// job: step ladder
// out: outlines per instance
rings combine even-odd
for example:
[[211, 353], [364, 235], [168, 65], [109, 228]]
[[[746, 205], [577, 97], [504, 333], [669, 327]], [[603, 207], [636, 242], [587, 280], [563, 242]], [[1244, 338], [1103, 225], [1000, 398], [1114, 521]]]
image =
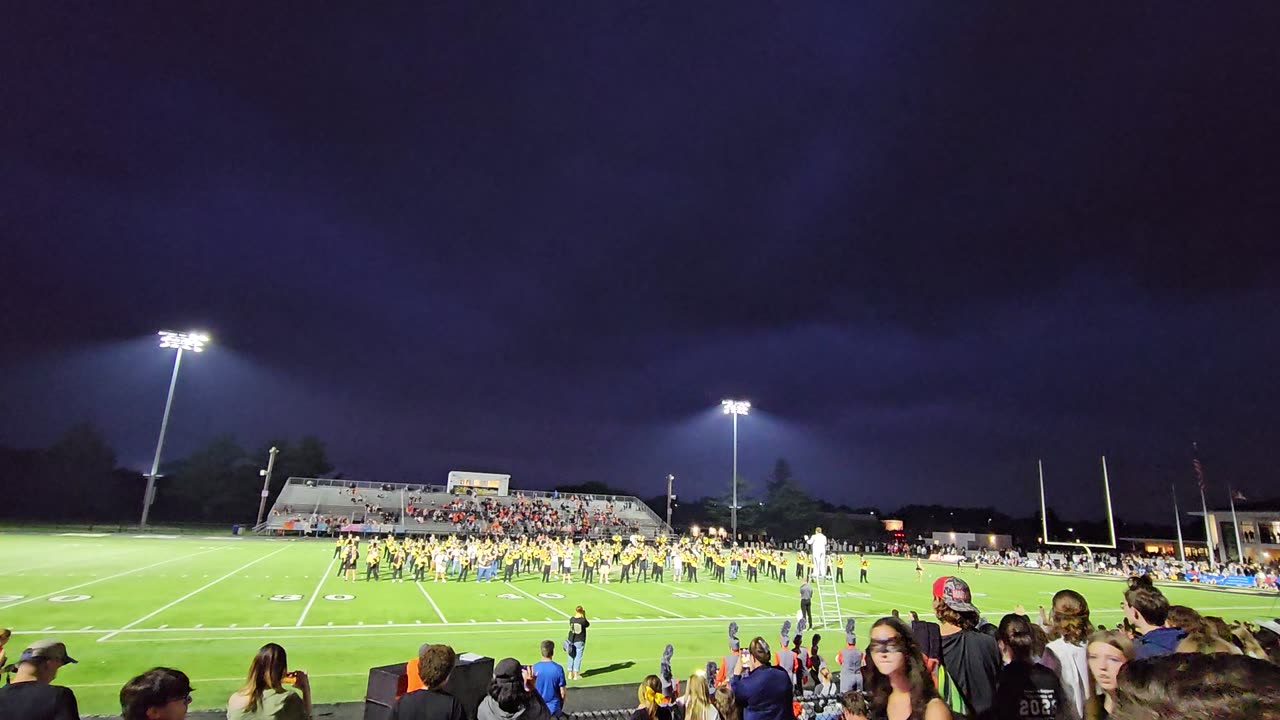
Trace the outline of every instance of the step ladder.
[[828, 570], [830, 574], [826, 577], [815, 578], [819, 603], [819, 617], [817, 618], [819, 626], [823, 628], [840, 628], [843, 621], [840, 605], [840, 590], [834, 579], [834, 572], [831, 566], [832, 560], [828, 556]]

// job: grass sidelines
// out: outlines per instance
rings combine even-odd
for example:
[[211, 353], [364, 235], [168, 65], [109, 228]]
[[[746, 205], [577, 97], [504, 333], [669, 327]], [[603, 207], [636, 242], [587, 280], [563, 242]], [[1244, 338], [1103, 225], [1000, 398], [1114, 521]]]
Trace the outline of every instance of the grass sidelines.
[[[510, 583], [348, 582], [335, 576], [331, 543], [263, 538], [42, 535], [7, 533], [0, 536], [0, 626], [15, 628], [9, 652], [41, 637], [60, 637], [80, 663], [63, 669], [59, 681], [75, 689], [84, 713], [118, 713], [118, 689], [130, 676], [158, 664], [181, 668], [194, 679], [196, 708], [223, 708], [228, 695], [241, 683], [250, 658], [264, 641], [278, 641], [287, 648], [292, 666], [312, 673], [318, 703], [361, 699], [368, 667], [408, 659], [424, 641], [445, 641], [461, 651], [533, 660], [541, 639], [562, 640], [574, 607], [583, 604], [593, 622], [584, 659], [585, 684], [633, 682], [657, 669], [662, 648], [669, 641], [677, 647], [672, 667], [684, 676], [724, 653], [727, 622], [739, 622], [743, 636], [761, 635], [773, 641], [784, 618], [795, 617], [796, 583], [759, 582], [641, 583], [598, 585], [546, 583], [529, 574]], [[1095, 623], [1117, 623], [1122, 584], [1110, 579], [966, 568], [963, 573], [975, 592], [975, 603], [994, 621], [1021, 602], [1032, 612], [1063, 586], [1077, 589], [1090, 599]], [[872, 556], [869, 584], [858, 584], [853, 566], [841, 602], [846, 615], [857, 615], [864, 635], [868, 619], [899, 609], [928, 615], [931, 578], [953, 572], [950, 566], [928, 565], [924, 581], [916, 580], [912, 562]], [[1185, 587], [1165, 588], [1171, 600], [1231, 619], [1255, 619], [1277, 615], [1276, 597]], [[824, 654], [834, 654], [842, 641], [841, 631], [822, 629]]]

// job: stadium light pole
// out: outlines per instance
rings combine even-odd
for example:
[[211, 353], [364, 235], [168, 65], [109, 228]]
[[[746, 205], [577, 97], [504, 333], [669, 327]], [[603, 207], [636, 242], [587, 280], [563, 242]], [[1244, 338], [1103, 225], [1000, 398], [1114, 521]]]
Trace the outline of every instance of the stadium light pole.
[[167, 331], [159, 331], [161, 349], [177, 349], [160, 430], [159, 437], [150, 472], [147, 476], [147, 483], [144, 495], [140, 524], [140, 529], [146, 527], [150, 506], [153, 500], [155, 481], [158, 476], [160, 460], [182, 357], [184, 351], [203, 352], [205, 345], [211, 340], [206, 334], [194, 332], [187, 333]]
[[671, 473], [666, 476], [667, 484], [666, 507], [666, 521], [669, 533], [671, 531], [672, 511], [672, 500], [673, 482], [675, 478]]
[[264, 476], [264, 484], [261, 493], [260, 505], [255, 528], [262, 525], [265, 512], [265, 507], [267, 499], [269, 495], [269, 486], [276, 458], [278, 451], [278, 447], [272, 446], [269, 451], [269, 459], [266, 469], [260, 471], [260, 475]]
[[750, 401], [722, 400], [722, 412], [732, 416], [733, 432], [733, 469], [732, 492], [731, 522], [732, 528], [732, 540], [736, 543], [738, 535], [738, 522], [737, 518], [738, 504], [737, 490], [738, 486], [737, 457], [737, 441], [738, 433], [737, 428], [738, 416], [744, 416], [748, 414], [751, 406]]

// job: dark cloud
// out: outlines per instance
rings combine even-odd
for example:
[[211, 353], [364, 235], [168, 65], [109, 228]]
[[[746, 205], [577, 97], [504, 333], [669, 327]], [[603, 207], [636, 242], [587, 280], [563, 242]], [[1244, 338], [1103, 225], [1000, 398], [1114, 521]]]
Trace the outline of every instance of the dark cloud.
[[[203, 358], [212, 388], [175, 428], [179, 449], [225, 428], [247, 435], [315, 429], [329, 437], [340, 465], [355, 474], [432, 473], [455, 464], [503, 466], [541, 482], [609, 475], [631, 482], [672, 469], [712, 477], [719, 459], [672, 433], [722, 442], [686, 424], [723, 395], [750, 395], [775, 418], [754, 460], [790, 453], [822, 494], [893, 504], [917, 498], [887, 490], [903, 479], [932, 500], [995, 502], [999, 484], [1053, 452], [1083, 466], [1103, 450], [1129, 460], [1131, 499], [1184, 460], [1186, 444], [1198, 437], [1241, 482], [1267, 487], [1278, 397], [1266, 379], [1277, 358], [1275, 233], [1280, 190], [1275, 6], [1048, 8], [1032, 5], [786, 7], [735, 3], [691, 6], [611, 5], [343, 9], [299, 15], [257, 6], [88, 11], [43, 4], [20, 10], [1, 32], [9, 110], [1, 127], [0, 236], [4, 244], [0, 357], [10, 369], [2, 436], [38, 443], [83, 414], [109, 424], [125, 458], [146, 455], [151, 419], [89, 389], [102, 379], [68, 357], [167, 327], [209, 326], [229, 360]], [[150, 369], [123, 386], [150, 389]]]

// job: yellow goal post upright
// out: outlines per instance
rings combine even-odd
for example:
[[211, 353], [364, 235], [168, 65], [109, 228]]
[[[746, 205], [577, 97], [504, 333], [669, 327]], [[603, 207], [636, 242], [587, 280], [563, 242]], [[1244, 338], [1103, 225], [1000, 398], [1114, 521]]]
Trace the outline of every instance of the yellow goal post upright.
[[1041, 545], [1068, 547], [1083, 549], [1089, 558], [1091, 564], [1096, 571], [1096, 565], [1093, 555], [1093, 549], [1101, 549], [1116, 550], [1117, 546], [1113, 511], [1106, 460], [1105, 456], [1101, 456], [1101, 464], [1105, 501], [1107, 525], [1109, 533], [1109, 543], [1085, 543], [1081, 540], [1061, 541], [1052, 539], [1048, 532], [1044, 473], [1042, 460], [1038, 460], [1040, 504], [1042, 529]]

